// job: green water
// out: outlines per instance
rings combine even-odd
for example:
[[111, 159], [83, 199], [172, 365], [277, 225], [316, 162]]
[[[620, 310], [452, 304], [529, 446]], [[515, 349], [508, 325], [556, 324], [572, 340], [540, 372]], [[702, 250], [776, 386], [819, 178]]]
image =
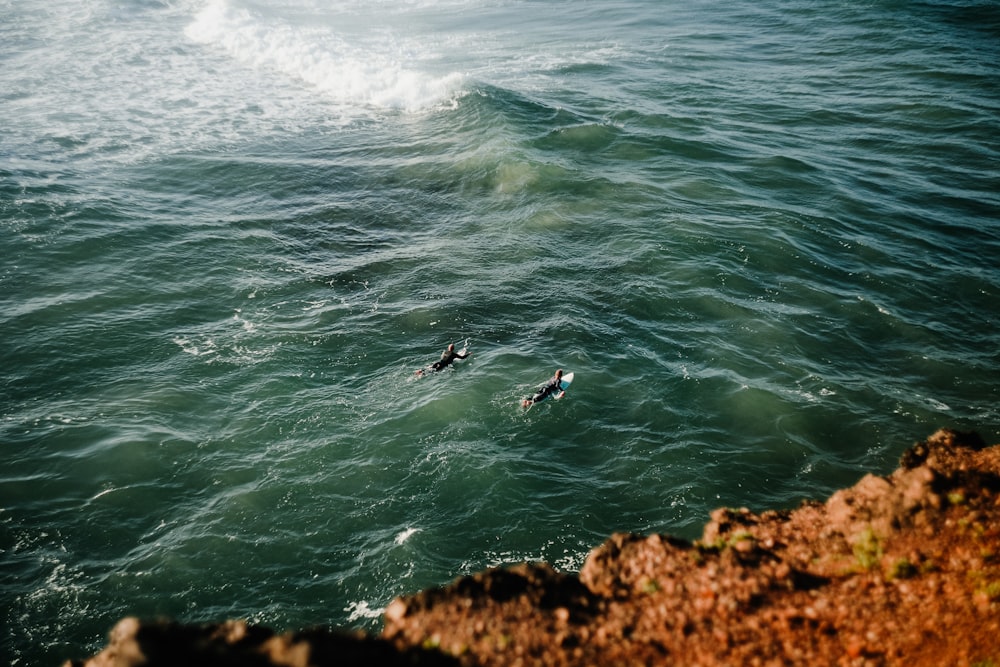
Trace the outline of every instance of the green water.
[[[52, 664], [95, 652], [119, 617], [167, 615], [190, 623], [243, 617], [281, 630], [323, 624], [378, 630], [380, 610], [393, 598], [487, 567], [540, 559], [570, 573], [614, 531], [663, 532], [694, 539], [717, 506], [788, 507], [893, 467], [903, 449], [940, 427], [972, 428], [998, 442], [1000, 145], [997, 137], [1000, 12], [993, 3], [835, 3], [485, 2], [291, 3], [277, 9], [242, 0], [118, 5], [95, 2], [6, 5], [0, 24], [0, 228], [4, 237], [0, 266], [0, 553], [5, 655], [12, 664]], [[559, 367], [577, 374], [567, 397], [522, 411], [517, 405]], [[468, 344], [472, 357], [439, 374], [415, 378], [449, 343]]]

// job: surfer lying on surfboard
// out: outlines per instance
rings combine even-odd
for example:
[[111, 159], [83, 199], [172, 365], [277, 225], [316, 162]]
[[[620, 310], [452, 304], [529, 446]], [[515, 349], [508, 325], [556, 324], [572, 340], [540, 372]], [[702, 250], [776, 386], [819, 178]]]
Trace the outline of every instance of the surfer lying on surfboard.
[[563, 369], [558, 369], [553, 377], [544, 385], [538, 388], [532, 397], [522, 400], [522, 407], [527, 408], [534, 404], [544, 400], [551, 395], [558, 399], [562, 397], [565, 393], [565, 389], [563, 381]]
[[[466, 347], [456, 353], [454, 344], [449, 344], [445, 351], [441, 354], [441, 359], [430, 366], [426, 369], [435, 372], [443, 369], [451, 364], [456, 359], [466, 359], [471, 353], [466, 352]], [[416, 376], [423, 376], [426, 372], [424, 368], [416, 371]]]

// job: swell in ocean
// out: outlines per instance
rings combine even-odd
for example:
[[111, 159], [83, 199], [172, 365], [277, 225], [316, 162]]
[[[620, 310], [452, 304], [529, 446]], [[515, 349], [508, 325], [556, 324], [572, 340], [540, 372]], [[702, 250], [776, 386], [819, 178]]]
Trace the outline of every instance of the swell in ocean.
[[[3, 578], [5, 648], [13, 664], [53, 663], [92, 652], [121, 615], [170, 616], [192, 623], [238, 616], [283, 629], [323, 623], [374, 628], [391, 598], [494, 565], [540, 559], [572, 572], [612, 531], [663, 532], [696, 538], [708, 512], [717, 506], [788, 507], [854, 482], [864, 472], [890, 470], [903, 448], [941, 426], [975, 428], [996, 442], [998, 254], [997, 11], [988, 3], [834, 6], [799, 3], [665, 7], [661, 3], [407, 2], [285, 3], [210, 0], [176, 4], [19, 4], [1, 25], [0, 112], [9, 124], [0, 139], [0, 277]], [[565, 399], [523, 411], [518, 404], [559, 367], [577, 375]], [[468, 345], [473, 355], [443, 373], [415, 377], [450, 342]]]

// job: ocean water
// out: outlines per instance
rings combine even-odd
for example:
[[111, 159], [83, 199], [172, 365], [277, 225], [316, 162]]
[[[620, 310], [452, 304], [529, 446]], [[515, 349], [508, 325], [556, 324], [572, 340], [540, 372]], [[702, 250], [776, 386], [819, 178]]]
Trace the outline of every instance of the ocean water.
[[[97, 651], [122, 615], [167, 616], [191, 623], [241, 617], [282, 630], [322, 624], [379, 631], [381, 610], [391, 599], [492, 566], [540, 559], [570, 573], [613, 531], [660, 532], [695, 539], [713, 507], [782, 508], [892, 469], [904, 448], [942, 426], [977, 429], [992, 443], [1000, 439], [1000, 6], [990, 0], [841, 2], [792, 0], [665, 2], [661, 0], [83, 0], [0, 2], [0, 658], [13, 665], [53, 665]], [[520, 410], [517, 405], [559, 367], [577, 375], [565, 399]], [[421, 380], [414, 375], [452, 342], [470, 347], [471, 358]]]

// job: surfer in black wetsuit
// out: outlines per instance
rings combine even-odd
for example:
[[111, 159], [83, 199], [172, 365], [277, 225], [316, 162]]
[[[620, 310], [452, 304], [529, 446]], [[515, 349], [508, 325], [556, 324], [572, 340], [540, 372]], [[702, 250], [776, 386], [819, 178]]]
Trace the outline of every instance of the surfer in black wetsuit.
[[533, 396], [522, 401], [522, 407], [527, 408], [553, 394], [556, 394], [561, 391], [561, 384], [563, 372], [562, 369], [558, 369], [553, 377], [544, 385], [539, 388]]
[[[450, 365], [456, 359], [465, 359], [472, 353], [467, 353], [463, 354], [456, 352], [454, 344], [450, 344], [442, 354], [440, 360], [432, 364], [429, 368], [430, 371], [435, 372], [443, 369]], [[425, 370], [421, 369], [415, 372], [419, 376], [425, 375]]]

